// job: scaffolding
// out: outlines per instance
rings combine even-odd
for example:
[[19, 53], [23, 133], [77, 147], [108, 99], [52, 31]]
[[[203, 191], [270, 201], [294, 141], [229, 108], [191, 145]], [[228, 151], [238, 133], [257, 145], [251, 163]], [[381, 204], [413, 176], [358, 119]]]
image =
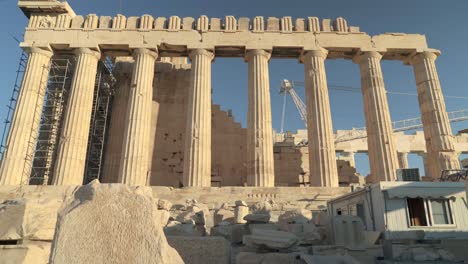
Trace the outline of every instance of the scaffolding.
[[89, 133], [84, 184], [91, 182], [92, 180], [101, 178], [107, 135], [109, 125], [112, 102], [113, 88], [116, 80], [112, 74], [113, 68], [113, 62], [108, 58], [102, 62], [99, 62], [94, 92], [93, 105], [93, 109], [90, 129]]
[[33, 159], [31, 174], [29, 177], [29, 184], [34, 185], [48, 185], [52, 179], [52, 175], [56, 158], [56, 153], [62, 125], [63, 114], [71, 85], [73, 75], [74, 59], [70, 57], [54, 57], [51, 61], [50, 69], [44, 103], [41, 114], [41, 118], [39, 130], [36, 138], [32, 140], [35, 144], [35, 149]]
[[0, 164], [3, 159], [3, 155], [6, 148], [6, 143], [8, 134], [13, 116], [14, 111], [16, 107], [17, 100], [21, 86], [28, 59], [28, 54], [23, 51], [20, 57], [19, 63], [17, 68], [15, 81], [12, 94], [9, 100], [9, 104], [7, 106], [7, 114], [4, 120], [4, 124], [0, 144]]

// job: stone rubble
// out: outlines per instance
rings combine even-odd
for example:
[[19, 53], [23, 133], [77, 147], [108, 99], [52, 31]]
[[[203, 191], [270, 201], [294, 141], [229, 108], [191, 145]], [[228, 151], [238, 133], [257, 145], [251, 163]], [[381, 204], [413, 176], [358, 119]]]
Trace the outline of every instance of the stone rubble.
[[[171, 264], [184, 263], [177, 251], [168, 244], [163, 231], [164, 223], [160, 222], [159, 212], [150, 188], [144, 187], [133, 187], [118, 184], [108, 185], [94, 181], [88, 185], [80, 187], [66, 206], [59, 213], [50, 259], [50, 264], [59, 263], [140, 263]], [[135, 241], [151, 241], [151, 243], [135, 243]]]
[[253, 229], [251, 235], [243, 236], [243, 243], [248, 246], [260, 248], [265, 248], [274, 250], [287, 249], [292, 247], [297, 244], [299, 240], [297, 236], [291, 233], [287, 232], [270, 230], [260, 229]]

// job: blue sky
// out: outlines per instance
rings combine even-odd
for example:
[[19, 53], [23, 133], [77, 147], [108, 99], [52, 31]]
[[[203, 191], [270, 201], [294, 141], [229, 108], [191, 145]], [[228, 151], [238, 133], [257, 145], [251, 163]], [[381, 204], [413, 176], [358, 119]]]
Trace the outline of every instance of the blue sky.
[[[284, 1], [273, 0], [251, 1], [241, 0], [231, 1], [185, 0], [147, 1], [141, 0], [123, 1], [121, 5], [118, 0], [69, 0], [70, 4], [78, 14], [95, 13], [99, 15], [112, 15], [123, 12], [126, 16], [148, 14], [167, 17], [172, 15], [197, 17], [201, 15], [212, 17], [222, 17], [228, 15], [252, 17], [257, 16], [292, 16], [293, 18], [315, 16], [322, 18], [344, 17], [348, 21], [348, 25], [360, 26], [361, 30], [372, 35], [388, 32], [421, 33], [426, 35], [430, 47], [442, 50], [442, 56], [436, 61], [444, 95], [468, 97], [468, 87], [465, 79], [468, 74], [468, 35], [466, 15], [468, 8], [468, 1], [464, 0], [441, 1], [437, 0], [394, 0], [385, 2], [372, 0], [352, 1], [346, 0], [324, 1], [300, 1], [296, 0]], [[0, 52], [2, 60], [0, 67], [0, 120], [4, 119], [7, 110], [6, 106], [13, 87], [15, 72], [20, 54], [18, 44], [11, 36], [21, 39], [27, 20], [16, 6], [17, 0], [0, 0], [0, 30], [2, 41]], [[212, 67], [213, 102], [221, 105], [222, 109], [232, 109], [235, 117], [245, 128], [247, 105], [247, 66], [241, 58], [235, 59], [216, 59]], [[330, 90], [330, 98], [334, 129], [347, 129], [365, 126], [361, 94]], [[270, 63], [270, 75], [273, 118], [273, 127], [279, 131], [281, 115], [282, 100], [277, 91], [282, 79], [303, 81], [304, 71], [302, 65], [295, 60], [273, 59]], [[412, 68], [397, 61], [383, 61], [382, 66], [387, 90], [416, 94], [416, 88]], [[326, 65], [329, 85], [337, 85], [360, 87], [360, 79], [358, 66], [347, 60], [327, 60]], [[419, 116], [417, 97], [409, 95], [388, 95], [392, 120], [400, 120]], [[290, 99], [287, 106], [286, 129], [293, 131], [305, 127]], [[451, 111], [468, 107], [468, 99], [446, 98], [447, 110]], [[357, 168], [365, 175], [368, 171], [368, 163], [366, 155], [360, 153], [357, 157]], [[415, 155], [410, 155], [410, 167], [422, 167], [422, 161]], [[454, 132], [468, 127], [468, 121], [452, 124]], [[303, 88], [297, 87], [298, 94], [305, 100]]]

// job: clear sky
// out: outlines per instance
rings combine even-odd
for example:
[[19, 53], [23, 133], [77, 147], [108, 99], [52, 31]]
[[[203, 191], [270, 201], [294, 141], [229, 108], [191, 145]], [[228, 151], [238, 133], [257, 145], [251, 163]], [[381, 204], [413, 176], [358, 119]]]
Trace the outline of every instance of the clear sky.
[[[112, 16], [119, 13], [129, 16], [138, 16], [145, 14], [168, 17], [172, 15], [197, 17], [203, 15], [222, 18], [227, 15], [251, 17], [258, 16], [291, 16], [295, 18], [313, 16], [328, 18], [344, 17], [349, 25], [360, 26], [361, 30], [373, 35], [389, 32], [397, 32], [425, 34], [430, 47], [442, 50], [442, 56], [436, 61], [444, 95], [468, 97], [468, 88], [466, 79], [468, 75], [468, 35], [466, 14], [468, 10], [468, 0], [451, 0], [447, 1], [433, 0], [397, 0], [387, 1], [363, 0], [351, 1], [347, 0], [319, 1], [237, 0], [233, 1], [191, 0], [155, 0], [151, 1], [137, 0], [127, 1], [123, 0], [121, 5], [118, 0], [70, 0], [69, 2], [77, 14], [83, 15], [93, 13]], [[17, 0], [0, 0], [0, 31], [2, 42], [0, 52], [2, 60], [0, 64], [0, 119], [4, 121], [8, 102], [13, 86], [20, 50], [13, 36], [21, 40], [27, 20], [16, 6]], [[232, 109], [235, 117], [245, 128], [247, 105], [247, 66], [243, 60], [239, 59], [216, 59], [212, 66], [213, 102], [221, 105], [221, 109]], [[334, 129], [347, 129], [365, 126], [361, 94], [349, 92], [330, 90], [330, 98]], [[277, 92], [282, 79], [304, 81], [304, 67], [295, 60], [273, 59], [270, 63], [270, 78], [273, 118], [273, 127], [279, 131], [281, 117], [282, 99]], [[416, 94], [416, 88], [412, 68], [397, 61], [383, 61], [382, 66], [387, 90]], [[360, 78], [358, 66], [347, 60], [326, 60], [327, 78], [330, 85], [338, 85], [360, 87]], [[398, 120], [416, 117], [420, 115], [416, 96], [388, 94], [392, 120]], [[285, 128], [292, 131], [305, 128], [291, 100], [288, 99]], [[452, 111], [468, 107], [468, 99], [459, 99], [446, 97], [447, 111]], [[365, 175], [368, 171], [368, 158], [364, 153], [356, 156], [358, 170]], [[410, 155], [410, 167], [423, 167], [420, 158], [415, 155]], [[454, 132], [468, 127], [468, 121], [452, 124]], [[298, 94], [305, 100], [303, 87], [297, 87]]]

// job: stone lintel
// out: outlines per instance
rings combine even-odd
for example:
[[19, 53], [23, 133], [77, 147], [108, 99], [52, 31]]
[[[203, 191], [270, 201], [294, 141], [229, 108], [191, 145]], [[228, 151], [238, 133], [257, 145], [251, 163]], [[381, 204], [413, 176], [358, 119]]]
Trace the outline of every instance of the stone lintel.
[[[103, 50], [122, 51], [128, 51], [129, 48], [136, 47], [158, 48], [161, 53], [170, 56], [187, 56], [187, 50], [200, 48], [218, 51], [216, 56], [225, 57], [241, 57], [245, 55], [242, 51], [246, 49], [260, 49], [273, 50], [272, 57], [291, 58], [298, 58], [303, 50], [316, 49], [318, 44], [329, 51], [328, 59], [340, 58], [351, 59], [356, 54], [356, 50], [367, 50], [374, 49], [385, 52], [385, 59], [401, 60], [416, 50], [428, 49], [424, 35], [412, 34], [407, 34], [395, 36], [391, 35], [381, 39], [378, 45], [372, 42], [375, 37], [364, 34], [340, 34], [333, 32], [318, 34], [311, 32], [294, 32], [290, 34], [283, 34], [279, 32], [267, 32], [260, 34], [249, 31], [243, 31], [226, 33], [222, 32], [202, 32], [191, 30], [172, 32], [150, 30], [146, 31], [126, 30], [114, 31], [110, 29], [89, 30], [79, 29], [56, 30], [52, 29], [35, 28], [26, 30], [25, 37], [25, 43], [33, 43], [37, 45], [50, 45], [55, 49], [65, 49], [69, 47], [87, 47], [100, 46]], [[121, 38], [124, 33], [126, 38]]]
[[30, 51], [34, 49], [37, 50], [37, 49], [41, 49], [45, 51], [46, 52], [53, 52], [53, 51], [52, 47], [48, 44], [44, 44], [32, 43], [21, 42], [19, 46], [24, 50], [29, 52]]

